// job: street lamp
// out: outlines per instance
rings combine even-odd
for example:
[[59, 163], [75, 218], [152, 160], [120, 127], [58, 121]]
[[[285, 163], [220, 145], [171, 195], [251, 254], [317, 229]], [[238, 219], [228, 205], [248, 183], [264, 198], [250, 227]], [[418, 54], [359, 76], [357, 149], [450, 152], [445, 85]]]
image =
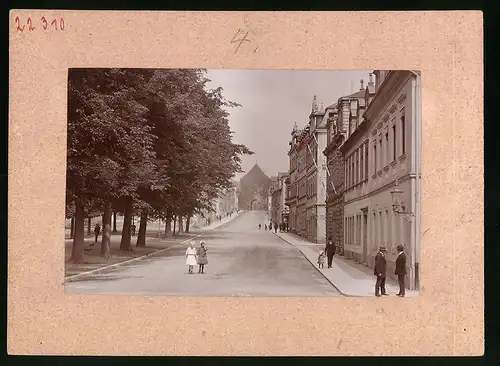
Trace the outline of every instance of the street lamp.
[[408, 212], [404, 211], [401, 201], [401, 197], [403, 192], [404, 191], [399, 188], [398, 187], [398, 181], [396, 178], [395, 184], [393, 189], [391, 192], [393, 210], [395, 213], [401, 216], [406, 220], [411, 222], [414, 216], [413, 212]]

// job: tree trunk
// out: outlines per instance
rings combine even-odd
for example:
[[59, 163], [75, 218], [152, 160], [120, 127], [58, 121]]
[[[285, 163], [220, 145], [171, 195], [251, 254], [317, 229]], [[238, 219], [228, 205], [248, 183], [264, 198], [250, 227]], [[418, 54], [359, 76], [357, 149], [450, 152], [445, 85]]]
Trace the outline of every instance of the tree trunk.
[[140, 224], [136, 245], [136, 247], [145, 247], [146, 245], [146, 231], [147, 227], [148, 215], [147, 210], [143, 210], [141, 214], [140, 220]]
[[73, 239], [74, 237], [74, 225], [75, 227], [74, 222], [74, 217], [71, 217], [70, 224], [70, 239]]
[[132, 210], [132, 198], [126, 198], [124, 213], [122, 233], [121, 241], [120, 246], [120, 250], [125, 251], [131, 251], [131, 232]]
[[116, 225], [116, 216], [117, 216], [116, 212], [113, 212], [113, 232], [115, 233], [117, 232]]
[[168, 212], [166, 214], [165, 235], [166, 237], [172, 235], [172, 214]]
[[84, 205], [77, 200], [75, 203], [76, 208], [75, 213], [75, 230], [73, 243], [72, 254], [69, 260], [75, 263], [82, 263], [83, 261], [84, 246], [85, 222], [85, 209]]
[[190, 223], [191, 215], [188, 215], [186, 219], [186, 223], [185, 232], [188, 233], [189, 233], [190, 227]]
[[183, 231], [184, 233], [183, 226], [183, 218], [184, 217], [180, 216], [178, 218], [178, 232], [180, 235]]
[[175, 215], [173, 215], [173, 229], [172, 233], [174, 237], [176, 233], [176, 229], [177, 219], [176, 221], [177, 216]]
[[91, 219], [89, 216], [87, 223], [87, 236], [90, 237], [91, 237]]
[[102, 219], [103, 229], [100, 255], [107, 258], [111, 257], [110, 243], [111, 233], [111, 209], [109, 205], [110, 204], [106, 204], [104, 208], [103, 218]]

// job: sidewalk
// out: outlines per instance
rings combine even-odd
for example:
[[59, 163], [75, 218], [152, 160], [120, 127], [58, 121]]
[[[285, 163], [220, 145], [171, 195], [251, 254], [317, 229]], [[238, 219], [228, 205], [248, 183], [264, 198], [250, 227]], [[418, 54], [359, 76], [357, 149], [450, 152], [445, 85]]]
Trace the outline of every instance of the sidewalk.
[[235, 212], [232, 216], [228, 217], [223, 217], [221, 221], [217, 221], [210, 224], [210, 225], [194, 229], [193, 231], [200, 232], [217, 229], [219, 227], [237, 218], [246, 211], [240, 210], [239, 212]]
[[[309, 242], [302, 238], [290, 233], [279, 233], [274, 233], [283, 240], [299, 249], [302, 253], [323, 275], [342, 295], [349, 296], [374, 296], [374, 292], [376, 279], [373, 274], [373, 270], [362, 265], [355, 264], [348, 260], [336, 255], [333, 257], [332, 268], [319, 269], [317, 266], [317, 258], [320, 250], [324, 248], [325, 244], [317, 244]], [[394, 296], [399, 292], [399, 284], [394, 280], [387, 277], [386, 284], [386, 290], [389, 295]], [[419, 295], [419, 292], [406, 289], [405, 294], [406, 297], [415, 297]]]

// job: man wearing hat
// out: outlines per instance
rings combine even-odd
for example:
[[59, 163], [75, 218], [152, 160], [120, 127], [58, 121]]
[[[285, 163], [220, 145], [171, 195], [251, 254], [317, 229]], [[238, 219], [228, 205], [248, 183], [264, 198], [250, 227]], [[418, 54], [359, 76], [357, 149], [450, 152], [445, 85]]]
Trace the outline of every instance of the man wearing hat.
[[404, 252], [404, 248], [401, 244], [397, 246], [398, 253], [399, 253], [395, 263], [395, 270], [394, 274], [398, 276], [399, 288], [400, 288], [399, 292], [396, 296], [403, 297], [405, 296], [405, 275], [407, 274], [406, 269], [406, 256]]
[[374, 275], [378, 276], [377, 277], [375, 288], [375, 296], [379, 297], [379, 296], [383, 295], [388, 296], [385, 289], [386, 275], [387, 262], [386, 261], [385, 254], [387, 251], [385, 247], [381, 246], [375, 258]]

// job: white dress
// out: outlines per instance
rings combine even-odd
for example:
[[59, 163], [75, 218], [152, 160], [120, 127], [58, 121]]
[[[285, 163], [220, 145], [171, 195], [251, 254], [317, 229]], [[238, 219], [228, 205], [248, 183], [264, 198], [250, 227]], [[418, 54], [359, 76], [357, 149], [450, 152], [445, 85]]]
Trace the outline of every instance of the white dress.
[[186, 258], [186, 260], [185, 264], [188, 265], [196, 266], [197, 264], [196, 256], [197, 252], [196, 248], [194, 248], [188, 247], [185, 254]]

